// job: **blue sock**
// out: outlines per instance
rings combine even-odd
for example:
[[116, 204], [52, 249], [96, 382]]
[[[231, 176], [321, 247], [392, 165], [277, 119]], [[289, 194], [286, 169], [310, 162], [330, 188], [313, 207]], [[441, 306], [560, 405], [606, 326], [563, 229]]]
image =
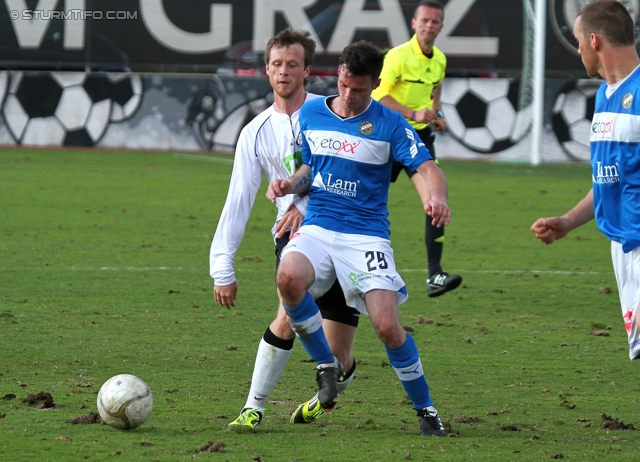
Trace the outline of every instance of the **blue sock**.
[[398, 376], [407, 394], [413, 403], [416, 410], [422, 409], [429, 406], [433, 406], [433, 402], [430, 396], [429, 389], [415, 342], [411, 335], [407, 334], [406, 342], [398, 349], [393, 349], [386, 347], [387, 353], [391, 364]]
[[290, 318], [292, 328], [309, 354], [318, 364], [333, 363], [335, 360], [327, 341], [322, 326], [322, 318], [318, 308], [310, 293], [308, 291], [306, 296], [299, 305], [288, 307], [283, 301], [283, 305]]

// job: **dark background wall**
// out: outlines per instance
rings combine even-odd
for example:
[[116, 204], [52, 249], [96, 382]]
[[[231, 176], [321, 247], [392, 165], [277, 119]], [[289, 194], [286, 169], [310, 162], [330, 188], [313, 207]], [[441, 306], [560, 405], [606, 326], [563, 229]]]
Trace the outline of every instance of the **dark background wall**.
[[[353, 40], [368, 39], [382, 47], [393, 46], [410, 37], [410, 23], [417, 1], [383, 0], [119, 0], [0, 0], [0, 66], [5, 69], [109, 70], [211, 72], [218, 70], [262, 68], [262, 50], [267, 38], [287, 26], [311, 29], [318, 39], [318, 54], [314, 70], [318, 73], [333, 71], [339, 49]], [[522, 68], [523, 10], [521, 0], [443, 0], [445, 7], [445, 30], [436, 44], [443, 48], [449, 59], [448, 76], [496, 75], [501, 76], [518, 76]], [[550, 0], [547, 27], [547, 76], [584, 77], [584, 71], [572, 45], [571, 28], [581, 0]]]

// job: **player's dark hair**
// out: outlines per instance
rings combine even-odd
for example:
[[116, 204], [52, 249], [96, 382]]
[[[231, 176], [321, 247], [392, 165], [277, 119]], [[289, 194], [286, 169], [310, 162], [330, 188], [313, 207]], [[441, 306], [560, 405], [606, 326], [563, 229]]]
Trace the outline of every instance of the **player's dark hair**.
[[579, 14], [581, 21], [582, 32], [586, 39], [592, 33], [600, 34], [613, 46], [626, 46], [633, 45], [635, 37], [633, 21], [627, 9], [621, 2], [614, 0], [598, 0], [584, 7]]
[[265, 64], [269, 63], [271, 50], [275, 47], [280, 48], [287, 48], [298, 43], [304, 48], [305, 59], [304, 63], [305, 67], [311, 66], [313, 63], [315, 55], [316, 44], [309, 31], [299, 30], [295, 30], [288, 28], [280, 32], [269, 40], [265, 52]]
[[416, 17], [418, 10], [421, 6], [424, 6], [430, 8], [438, 9], [442, 11], [442, 19], [444, 22], [444, 8], [443, 4], [436, 0], [423, 0], [418, 3], [414, 12], [414, 18]]
[[343, 67], [354, 76], [371, 76], [372, 82], [376, 82], [380, 75], [383, 65], [385, 54], [384, 52], [369, 42], [362, 40], [345, 47], [339, 59], [339, 67]]

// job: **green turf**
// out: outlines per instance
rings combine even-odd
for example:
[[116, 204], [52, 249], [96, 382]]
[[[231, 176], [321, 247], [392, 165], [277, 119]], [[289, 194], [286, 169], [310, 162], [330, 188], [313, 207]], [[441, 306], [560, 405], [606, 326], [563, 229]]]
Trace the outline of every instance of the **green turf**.
[[[287, 421], [298, 403], [314, 394], [314, 369], [299, 343], [256, 434], [234, 434], [225, 429], [244, 405], [258, 340], [275, 314], [277, 303], [273, 280], [273, 247], [269, 233], [275, 210], [260, 192], [236, 264], [240, 290], [236, 308], [228, 311], [214, 304], [208, 268], [208, 250], [225, 198], [232, 165], [232, 157], [163, 153], [5, 149], [0, 151], [0, 399], [0, 460], [210, 460], [249, 461], [540, 460], [559, 457], [570, 460], [635, 460], [638, 432], [601, 428], [603, 413], [627, 424], [640, 424], [636, 364], [630, 363], [607, 240], [590, 223], [550, 247], [538, 243], [528, 229], [535, 218], [562, 213], [584, 196], [590, 186], [589, 166], [575, 164], [533, 167], [527, 165], [445, 161], [453, 219], [447, 231], [444, 269], [464, 275], [460, 289], [437, 299], [428, 299], [425, 288], [424, 214], [409, 179], [402, 177], [390, 190], [392, 239], [397, 265], [412, 295], [400, 309], [401, 320], [417, 341], [435, 402], [452, 437], [438, 439], [418, 437], [417, 419], [366, 317], [362, 319], [354, 350], [359, 363], [354, 382], [333, 413], [315, 424], [294, 426]], [[126, 433], [103, 425], [73, 425], [65, 421], [96, 411], [96, 393], [104, 381], [120, 372], [141, 376], [153, 389], [155, 410], [144, 426]], [[22, 400], [40, 391], [52, 394], [56, 408], [43, 410]], [[209, 441], [214, 452], [199, 452]]]

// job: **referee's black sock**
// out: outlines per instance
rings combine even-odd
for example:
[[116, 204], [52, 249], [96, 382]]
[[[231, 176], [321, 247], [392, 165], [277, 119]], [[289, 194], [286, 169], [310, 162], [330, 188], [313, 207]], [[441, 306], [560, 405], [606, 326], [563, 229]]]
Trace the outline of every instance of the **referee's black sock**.
[[429, 277], [430, 278], [436, 274], [442, 272], [441, 262], [443, 250], [445, 227], [444, 225], [439, 228], [432, 224], [432, 217], [426, 214], [425, 238], [425, 242], [427, 254]]

